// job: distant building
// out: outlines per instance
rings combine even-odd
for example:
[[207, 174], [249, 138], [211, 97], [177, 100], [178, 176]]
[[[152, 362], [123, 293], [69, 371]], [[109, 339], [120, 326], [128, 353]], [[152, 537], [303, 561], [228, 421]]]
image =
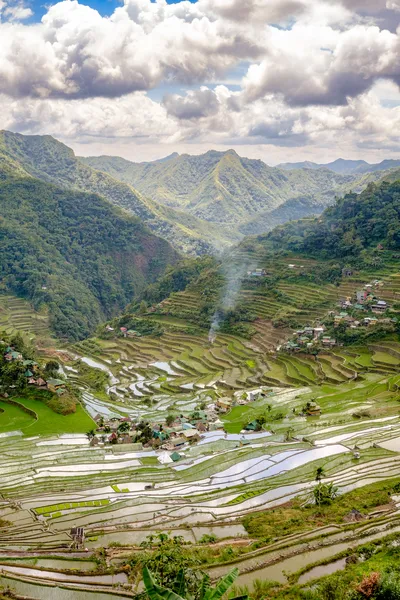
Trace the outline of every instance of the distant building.
[[314, 401], [310, 401], [309, 403], [308, 401], [304, 410], [307, 415], [312, 416], [316, 416], [320, 415], [321, 411], [321, 409], [319, 405], [315, 402]]
[[356, 292], [356, 295], [357, 303], [362, 304], [367, 298], [368, 293], [366, 289], [362, 290], [360, 290]]
[[386, 301], [382, 300], [378, 300], [376, 304], [372, 305], [371, 309], [372, 309], [373, 312], [378, 313], [382, 313], [386, 311], [388, 307]]
[[232, 405], [231, 399], [228, 397], [224, 397], [222, 398], [218, 398], [216, 401], [216, 406], [221, 410], [226, 412], [227, 411], [231, 408], [231, 403]]
[[247, 274], [250, 277], [264, 277], [268, 274], [267, 273], [265, 269], [258, 268], [252, 271], [248, 271]]
[[335, 346], [336, 344], [336, 339], [332, 338], [329, 336], [324, 336], [321, 341], [323, 346], [330, 347]]

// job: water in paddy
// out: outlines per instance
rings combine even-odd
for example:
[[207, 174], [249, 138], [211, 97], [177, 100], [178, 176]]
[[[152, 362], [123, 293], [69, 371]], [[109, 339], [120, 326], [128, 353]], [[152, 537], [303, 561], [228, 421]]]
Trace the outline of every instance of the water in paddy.
[[103, 363], [99, 362], [87, 357], [80, 357], [81, 361], [87, 364], [88, 366], [99, 369], [108, 373], [110, 378], [111, 384], [115, 385], [119, 383], [119, 379], [116, 378], [108, 367], [106, 367]]
[[21, 436], [23, 435], [22, 431], [16, 430], [17, 431], [13, 431], [0, 433], [0, 438], [4, 438], [16, 436]]
[[369, 433], [379, 431], [384, 431], [393, 427], [392, 425], [386, 425], [386, 426], [364, 429], [366, 430], [360, 430], [352, 432], [341, 434], [328, 439], [316, 440], [315, 443], [317, 446], [321, 445], [338, 443], [342, 441], [349, 440], [355, 437], [361, 437]]
[[306, 451], [288, 451], [272, 456], [258, 457], [240, 462], [233, 466], [212, 476], [212, 484], [232, 484], [239, 480], [243, 480], [247, 482], [255, 481], [276, 475], [284, 471], [288, 471], [318, 459], [343, 453], [349, 451], [346, 447], [339, 445], [331, 445], [333, 446], [321, 447]]
[[[92, 417], [96, 416], [98, 414], [102, 415], [106, 417], [119, 417], [120, 415], [116, 412], [112, 410], [104, 403], [103, 403], [87, 392], [83, 392], [82, 396], [87, 410]], [[117, 407], [122, 412], [131, 412], [119, 407]]]
[[346, 565], [346, 560], [347, 559], [343, 558], [328, 564], [315, 567], [309, 571], [300, 576], [298, 583], [300, 584], [304, 584], [311, 580], [320, 578], [335, 573], [336, 571], [344, 569]]
[[247, 440], [252, 440], [264, 438], [273, 435], [269, 432], [263, 432], [252, 434], [226, 434], [222, 431], [216, 431], [212, 432], [208, 432], [203, 434], [198, 446], [202, 445], [223, 439], [230, 441], [239, 441], [244, 438]]
[[59, 582], [81, 583], [84, 584], [112, 585], [118, 583], [126, 584], [128, 580], [126, 573], [120, 573], [113, 575], [79, 575], [62, 573], [58, 572], [41, 570], [29, 567], [3, 565], [2, 570], [10, 574], [32, 577]]
[[11, 577], [0, 576], [0, 584], [5, 587], [10, 587], [16, 594], [39, 600], [126, 600], [126, 595], [121, 595], [116, 592], [112, 593], [97, 591], [84, 590], [73, 588], [60, 587], [56, 585], [42, 585], [34, 583], [22, 581]]
[[177, 374], [171, 367], [171, 366], [168, 362], [158, 361], [150, 364], [149, 366], [153, 366], [165, 372], [170, 375], [176, 376]]
[[187, 464], [183, 464], [173, 465], [174, 470], [178, 471], [187, 469], [210, 459], [212, 457], [208, 456], [204, 456], [186, 463]]
[[[114, 533], [106, 534], [102, 536], [95, 542], [88, 542], [86, 545], [93, 548], [98, 547], [100, 542], [101, 545], [106, 545], [113, 542], [129, 545], [139, 545], [150, 535], [155, 535], [160, 532], [163, 528], [155, 530], [120, 531]], [[168, 532], [171, 537], [175, 536], [179, 536], [183, 537], [185, 541], [194, 543], [196, 541], [191, 529], [184, 529], [174, 530], [168, 529]]]
[[231, 537], [248, 537], [248, 534], [244, 527], [240, 524], [231, 524], [233, 525], [221, 526], [215, 526], [193, 527], [193, 532], [196, 539], [198, 541], [201, 539], [203, 535], [214, 535], [220, 539]]
[[400, 452], [400, 437], [396, 437], [389, 440], [383, 441], [385, 442], [380, 442], [379, 444], [382, 448], [396, 452]]
[[[388, 530], [383, 530], [358, 539], [349, 539], [342, 542], [323, 547], [310, 551], [304, 552], [283, 560], [278, 563], [261, 568], [248, 573], [241, 574], [235, 584], [241, 586], [247, 585], [251, 588], [254, 579], [267, 579], [283, 583], [287, 583], [287, 579], [285, 573], [294, 573], [303, 568], [314, 563], [334, 556], [349, 548], [353, 548], [383, 538], [388, 535]], [[246, 559], [236, 566], [242, 571], [246, 566], [255, 568], [254, 559]], [[390, 530], [391, 534], [400, 531], [400, 526], [394, 527]], [[212, 569], [212, 576], [220, 576], [217, 569]], [[263, 556], [259, 555], [255, 561], [259, 563], [263, 561]], [[267, 559], [268, 555], [264, 558]]]
[[59, 558], [53, 558], [31, 557], [24, 558], [18, 557], [1, 557], [1, 563], [11, 563], [21, 565], [26, 565], [59, 570], [71, 570], [88, 571], [96, 569], [96, 563], [91, 561], [79, 560], [71, 560]]

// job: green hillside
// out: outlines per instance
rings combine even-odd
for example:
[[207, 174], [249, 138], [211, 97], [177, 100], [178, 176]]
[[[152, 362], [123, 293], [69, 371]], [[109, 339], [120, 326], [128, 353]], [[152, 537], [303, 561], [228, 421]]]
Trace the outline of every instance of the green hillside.
[[146, 223], [155, 233], [167, 239], [178, 249], [189, 253], [202, 254], [214, 247], [214, 241], [220, 237], [225, 242], [238, 240], [238, 237], [228, 230], [221, 232], [220, 228], [211, 226], [194, 215], [188, 215], [172, 208], [167, 208], [145, 197], [131, 186], [116, 180], [105, 173], [95, 170], [77, 159], [71, 149], [50, 136], [26, 136], [6, 131], [0, 131], [0, 166], [4, 162], [8, 168], [20, 169], [38, 179], [62, 187], [98, 194], [113, 204], [129, 211]]
[[99, 196], [60, 188], [28, 176], [21, 177], [18, 169], [15, 177], [9, 177], [3, 169], [0, 184], [0, 279], [2, 288], [31, 301], [36, 310], [48, 306], [51, 328], [60, 338], [79, 339], [88, 335], [100, 321], [118, 312], [147, 284], [163, 273], [167, 265], [177, 260], [177, 254], [167, 242], [151, 234], [136, 217], [129, 216], [111, 205]]
[[305, 169], [287, 170], [270, 167], [261, 161], [240, 157], [233, 149], [226, 152], [210, 151], [200, 156], [174, 155], [163, 160], [150, 163], [133, 163], [122, 158], [106, 156], [81, 158], [82, 162], [136, 188], [155, 201], [173, 209], [178, 209], [198, 218], [225, 227], [217, 236], [226, 238], [227, 225], [239, 235], [262, 233], [287, 220], [320, 213], [334, 201], [335, 196], [350, 190], [361, 191], [369, 181], [379, 179], [383, 173], [351, 175], [337, 174], [328, 169]]
[[[356, 291], [377, 278], [382, 279], [384, 286], [378, 297], [398, 306], [398, 289], [399, 247], [400, 181], [393, 183], [372, 184], [359, 195], [352, 193], [337, 201], [335, 205], [326, 209], [321, 217], [289, 222], [262, 236], [246, 238], [238, 247], [227, 252], [218, 261], [206, 259], [187, 261], [176, 266], [155, 284], [145, 289], [129, 309], [132, 314], [112, 324], [146, 332], [148, 328], [136, 320], [137, 316], [142, 320], [157, 323], [161, 328], [182, 327], [207, 332], [216, 318], [220, 333], [238, 335], [256, 342], [263, 350], [273, 350], [288, 334], [288, 329], [298, 329], [326, 319], [329, 311], [338, 307], [339, 298], [353, 297]], [[264, 269], [265, 276], [255, 277], [250, 274], [256, 268]], [[344, 267], [351, 267], [351, 276], [342, 275]], [[363, 335], [362, 330], [351, 335]]]
[[377, 247], [378, 255], [373, 260], [379, 265], [379, 250], [388, 249], [398, 250], [400, 246], [400, 180], [392, 182], [384, 181], [378, 185], [371, 184], [360, 194], [351, 193], [338, 200], [333, 206], [326, 209], [320, 218], [308, 219], [289, 223], [277, 228], [268, 235], [257, 238], [257, 242], [276, 248], [286, 248], [292, 251], [304, 252], [322, 257], [343, 258], [353, 263], [359, 264], [361, 258], [366, 256], [366, 251]]

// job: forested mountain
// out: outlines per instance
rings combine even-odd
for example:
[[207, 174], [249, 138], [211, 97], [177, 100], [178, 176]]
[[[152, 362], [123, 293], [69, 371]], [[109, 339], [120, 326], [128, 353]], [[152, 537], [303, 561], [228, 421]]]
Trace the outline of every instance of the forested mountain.
[[[239, 235], [264, 232], [289, 219], [322, 212], [324, 208], [333, 202], [335, 197], [352, 189], [360, 191], [371, 181], [378, 179], [382, 175], [339, 175], [328, 169], [306, 169], [289, 171], [267, 166], [264, 162], [240, 157], [233, 149], [226, 152], [210, 151], [200, 156], [182, 155], [172, 155], [161, 161], [146, 163], [135, 163], [116, 157], [105, 156], [82, 158], [83, 163], [107, 173], [113, 177], [133, 186], [157, 202], [170, 208], [186, 212], [195, 217], [224, 227], [228, 226]], [[218, 235], [222, 237], [226, 234], [222, 230]]]
[[[5, 131], [0, 131], [0, 161], [7, 160], [38, 179], [64, 187], [101, 195], [110, 202], [129, 211], [140, 218], [156, 233], [167, 239], [178, 249], [186, 252], [200, 254], [210, 250], [215, 239], [220, 234], [220, 228], [215, 227], [191, 215], [166, 207], [146, 198], [131, 186], [117, 180], [105, 173], [95, 170], [77, 159], [71, 149], [50, 136], [26, 136]], [[238, 240], [238, 236], [233, 235], [227, 228], [223, 235], [225, 242]]]
[[387, 159], [382, 161], [379, 163], [371, 164], [363, 160], [346, 160], [341, 158], [329, 163], [321, 164], [308, 161], [293, 163], [283, 163], [277, 166], [286, 170], [307, 168], [308, 169], [328, 169], [339, 174], [355, 174], [370, 173], [378, 171], [386, 171], [386, 170], [400, 167], [400, 160]]
[[179, 256], [168, 242], [152, 234], [136, 217], [126, 214], [97, 195], [59, 187], [39, 180], [25, 173], [21, 166], [4, 156], [0, 156], [0, 285], [2, 289], [29, 299], [37, 309], [48, 309], [52, 329], [60, 338], [79, 339], [91, 333], [99, 322], [119, 312], [147, 284], [163, 274], [168, 264], [174, 264]]
[[400, 178], [393, 182], [384, 181], [377, 185], [371, 183], [361, 194], [349, 193], [325, 210], [319, 218], [306, 219], [290, 222], [280, 226], [264, 236], [255, 237], [255, 243], [261, 243], [268, 247], [279, 249], [285, 248], [292, 251], [297, 251], [324, 258], [341, 258], [350, 261], [354, 259], [356, 263], [365, 255], [365, 251], [372, 250], [378, 252], [383, 249], [392, 249], [396, 251], [400, 249]]

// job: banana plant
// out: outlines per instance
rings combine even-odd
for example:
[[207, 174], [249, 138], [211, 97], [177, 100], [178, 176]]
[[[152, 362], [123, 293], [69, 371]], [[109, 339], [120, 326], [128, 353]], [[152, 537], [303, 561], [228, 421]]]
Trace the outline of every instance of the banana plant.
[[[143, 567], [143, 580], [148, 597], [152, 600], [194, 600], [186, 591], [185, 576], [183, 569], [179, 571], [174, 585], [175, 591], [158, 585], [147, 567]], [[210, 587], [205, 577], [202, 581], [199, 592], [199, 600], [219, 600], [227, 591], [232, 585], [240, 572], [235, 568], [225, 576], [220, 579], [214, 587]], [[231, 600], [249, 600], [247, 596], [241, 596]]]

